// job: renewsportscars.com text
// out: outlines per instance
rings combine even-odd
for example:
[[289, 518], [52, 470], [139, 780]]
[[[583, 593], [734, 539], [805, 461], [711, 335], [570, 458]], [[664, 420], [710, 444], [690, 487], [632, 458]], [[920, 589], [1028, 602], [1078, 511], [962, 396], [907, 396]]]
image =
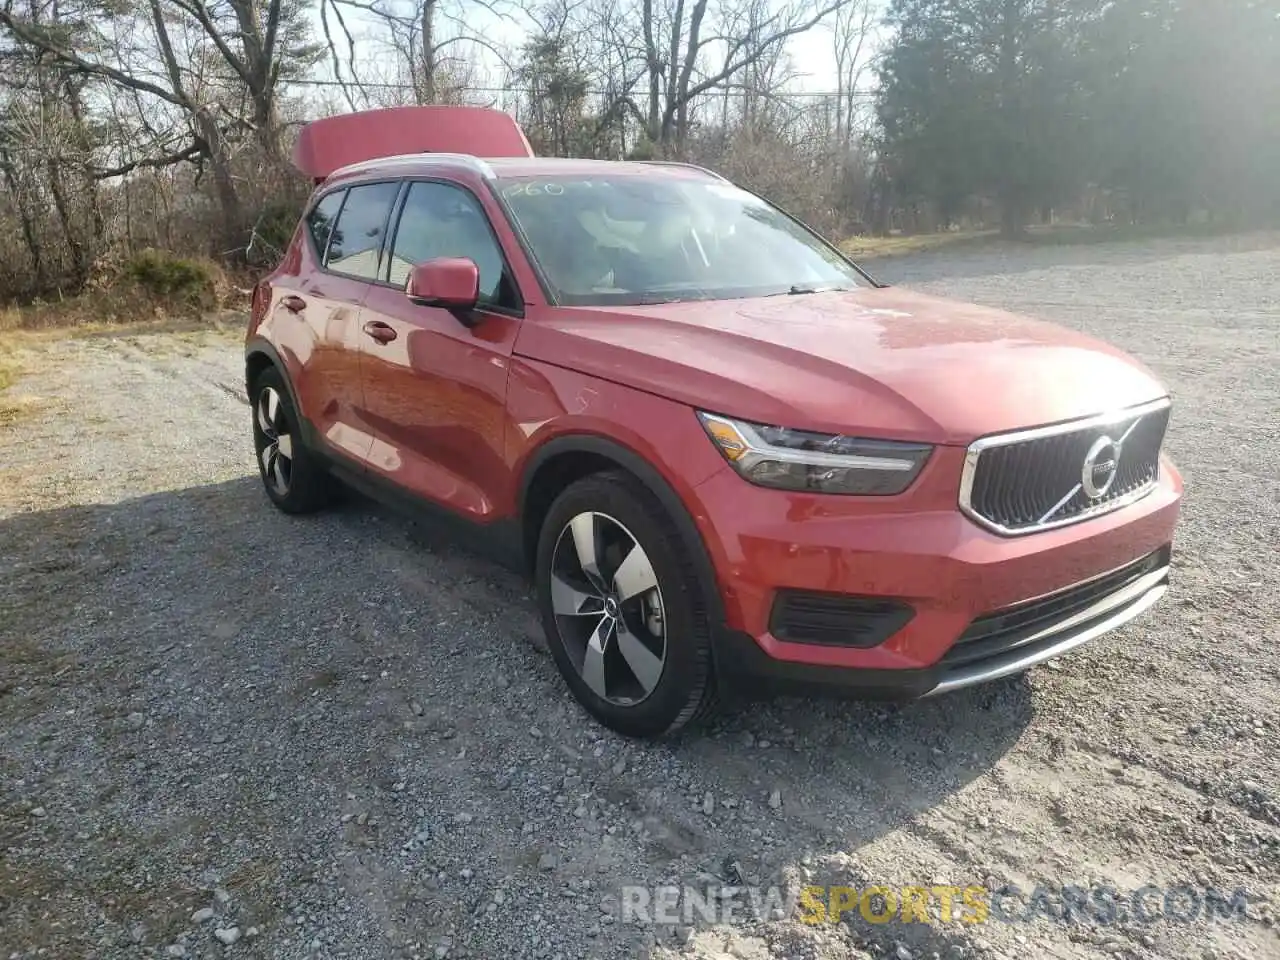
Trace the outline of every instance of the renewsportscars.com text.
[[811, 885], [791, 888], [775, 886], [624, 886], [618, 894], [619, 918], [624, 922], [661, 924], [730, 923], [765, 917], [779, 919], [790, 916], [810, 925], [833, 923], [1027, 923], [1042, 920], [1107, 925], [1117, 923], [1191, 923], [1243, 919], [1250, 904], [1262, 899], [1244, 890], [1225, 891], [1207, 887], [1146, 885], [1130, 891], [1099, 884], [1022, 888], [1009, 884], [993, 891], [982, 885], [955, 886], [933, 884], [896, 886]]

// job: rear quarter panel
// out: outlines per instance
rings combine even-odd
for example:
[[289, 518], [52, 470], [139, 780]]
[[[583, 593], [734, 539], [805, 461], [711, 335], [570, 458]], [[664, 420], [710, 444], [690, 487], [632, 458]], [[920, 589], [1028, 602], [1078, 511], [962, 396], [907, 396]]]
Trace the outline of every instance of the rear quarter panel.
[[[255, 344], [269, 344], [275, 357], [284, 367], [300, 415], [329, 446], [360, 460], [368, 449], [368, 433], [357, 422], [359, 408], [363, 406], [360, 394], [360, 348], [357, 319], [368, 282], [320, 271], [306, 236], [305, 223], [300, 222], [280, 265], [260, 284], [260, 300], [248, 329], [246, 351], [253, 351]], [[295, 314], [282, 305], [288, 296], [300, 296], [308, 303], [305, 311]]]

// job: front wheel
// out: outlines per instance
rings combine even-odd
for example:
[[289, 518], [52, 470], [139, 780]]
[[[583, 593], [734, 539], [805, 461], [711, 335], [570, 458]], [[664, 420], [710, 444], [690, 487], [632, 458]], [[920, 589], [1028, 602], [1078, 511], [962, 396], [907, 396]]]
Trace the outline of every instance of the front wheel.
[[709, 625], [698, 580], [680, 535], [663, 508], [644, 486], [624, 472], [607, 472], [582, 479], [564, 490], [548, 510], [539, 538], [536, 567], [537, 598], [548, 644], [559, 669], [578, 701], [604, 725], [626, 736], [651, 738], [669, 734], [712, 711], [715, 700]]

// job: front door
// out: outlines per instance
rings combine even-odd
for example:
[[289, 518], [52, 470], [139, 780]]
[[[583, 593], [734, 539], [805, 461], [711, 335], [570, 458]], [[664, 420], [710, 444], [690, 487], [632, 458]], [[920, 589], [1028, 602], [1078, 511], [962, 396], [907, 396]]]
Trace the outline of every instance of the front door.
[[[458, 185], [434, 181], [409, 183], [391, 244], [386, 282], [373, 285], [366, 295], [359, 323], [365, 334], [361, 363], [365, 414], [373, 433], [367, 469], [410, 493], [447, 507], [473, 521], [486, 522], [507, 493], [509, 478], [504, 456], [506, 389], [510, 359], [519, 324], [519, 301], [500, 247], [482, 207], [473, 194]], [[447, 310], [416, 305], [407, 299], [403, 287], [412, 266], [439, 257], [466, 257], [478, 264], [480, 277], [480, 303], [470, 328]]]

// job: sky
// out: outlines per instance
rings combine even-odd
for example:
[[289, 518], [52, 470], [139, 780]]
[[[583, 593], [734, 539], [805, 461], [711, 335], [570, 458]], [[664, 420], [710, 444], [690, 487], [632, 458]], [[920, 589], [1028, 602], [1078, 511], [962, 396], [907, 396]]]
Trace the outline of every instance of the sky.
[[[787, 48], [797, 75], [788, 88], [795, 92], [829, 91], [835, 89], [835, 62], [832, 50], [832, 32], [823, 24], [792, 38]], [[345, 7], [344, 14], [357, 41], [357, 62], [363, 78], [368, 81], [384, 78], [385, 52], [376, 40], [375, 19], [359, 12], [354, 15]], [[497, 47], [515, 50], [523, 42], [528, 30], [527, 22], [498, 17], [484, 9], [472, 5], [467, 27], [480, 33]], [[481, 85], [499, 87], [504, 83], [504, 70], [496, 57], [482, 48], [473, 46], [474, 54], [482, 63]], [[326, 57], [316, 74], [319, 79], [332, 80], [336, 77], [330, 59]], [[318, 10], [314, 15], [316, 37], [323, 37]], [[870, 87], [874, 79], [868, 74], [861, 87]], [[334, 36], [341, 49], [343, 43], [335, 25]]]

